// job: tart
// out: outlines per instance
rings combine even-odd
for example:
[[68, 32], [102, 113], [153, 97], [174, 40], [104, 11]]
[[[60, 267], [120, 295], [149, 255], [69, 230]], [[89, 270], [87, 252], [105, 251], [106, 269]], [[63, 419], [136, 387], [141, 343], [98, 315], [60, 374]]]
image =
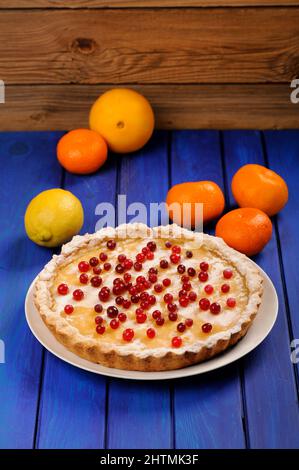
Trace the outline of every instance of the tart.
[[258, 311], [262, 294], [262, 277], [251, 261], [244, 255], [227, 246], [222, 239], [212, 236], [187, 230], [175, 225], [162, 226], [151, 229], [142, 223], [120, 225], [117, 229], [105, 228], [95, 233], [75, 237], [63, 247], [60, 255], [55, 255], [40, 274], [35, 286], [35, 304], [44, 322], [60, 342], [77, 355], [88, 360], [108, 367], [131, 370], [156, 371], [177, 369], [209, 359], [232, 346], [244, 336]]

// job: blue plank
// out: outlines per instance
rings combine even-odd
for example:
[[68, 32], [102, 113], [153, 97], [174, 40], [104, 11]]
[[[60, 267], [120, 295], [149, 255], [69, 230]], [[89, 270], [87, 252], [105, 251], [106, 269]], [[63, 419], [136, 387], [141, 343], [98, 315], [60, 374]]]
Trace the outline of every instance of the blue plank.
[[[297, 399], [292, 365], [290, 361], [289, 335], [277, 244], [276, 232], [274, 232], [272, 239], [262, 253], [255, 258], [256, 262], [267, 272], [276, 287], [279, 299], [280, 308], [277, 322], [270, 335], [256, 350], [247, 356], [244, 361], [245, 392], [246, 396], [247, 414], [249, 429], [249, 443], [252, 448], [297, 448], [299, 444], [299, 420]], [[246, 132], [230, 131], [224, 133], [224, 144], [227, 180], [229, 186], [233, 175], [238, 168], [247, 163], [254, 163], [265, 164], [259, 132]], [[288, 165], [289, 157], [286, 153], [282, 166]], [[298, 239], [296, 244], [292, 244], [288, 241], [290, 249], [294, 254], [294, 247], [298, 245]], [[230, 190], [229, 196], [232, 205], [234, 201]], [[280, 141], [286, 143], [287, 138]], [[273, 149], [275, 146], [275, 141], [273, 141]]]
[[[79, 370], [59, 360], [47, 352], [45, 365], [38, 432], [38, 448], [103, 448], [105, 441], [105, 413], [106, 391], [106, 378]], [[114, 203], [115, 198], [117, 167], [117, 162], [114, 156], [110, 155], [107, 163], [95, 174], [87, 176], [77, 176], [66, 173], [64, 188], [73, 192], [82, 201], [85, 216], [84, 225], [81, 231], [83, 233], [95, 231], [95, 226], [98, 218], [95, 214], [95, 209], [98, 203], [105, 202]]]
[[0, 242], [1, 260], [0, 278], [1, 288], [0, 311], [0, 338], [5, 341], [6, 363], [0, 365], [0, 448], [32, 448], [34, 441], [35, 425], [42, 357], [42, 348], [32, 335], [26, 323], [24, 313], [24, 298], [30, 283], [49, 258], [49, 250], [37, 246], [26, 237], [23, 225], [23, 218], [27, 204], [33, 196], [43, 190], [60, 186], [61, 171], [55, 157], [56, 137], [51, 133], [4, 133], [0, 134], [0, 153], [2, 176], [0, 204], [2, 229]]
[[[232, 365], [222, 370], [176, 383], [174, 391], [175, 423], [175, 439], [177, 448], [241, 448], [245, 446], [245, 440], [242, 422], [242, 404], [238, 366]], [[224, 190], [219, 133], [214, 131], [182, 131], [174, 134], [172, 146], [171, 174], [172, 184], [188, 181], [210, 180], [215, 181]]]
[[[172, 440], [169, 387], [168, 383], [145, 383], [113, 380], [110, 384], [108, 426], [108, 439], [107, 444], [109, 448], [147, 448], [151, 449], [158, 448], [171, 448]], [[165, 200], [168, 183], [167, 152], [167, 134], [157, 133], [146, 148], [134, 155], [121, 157], [121, 168], [119, 194], [127, 194], [128, 204], [137, 201], [145, 203], [148, 208], [149, 203], [155, 201], [159, 202]]]

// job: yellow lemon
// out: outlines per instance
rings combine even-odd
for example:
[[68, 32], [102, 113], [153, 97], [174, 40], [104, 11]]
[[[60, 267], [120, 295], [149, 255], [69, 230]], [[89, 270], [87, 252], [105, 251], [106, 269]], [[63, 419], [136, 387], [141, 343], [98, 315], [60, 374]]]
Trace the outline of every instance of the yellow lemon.
[[49, 247], [55, 247], [60, 245], [71, 239], [75, 235], [79, 232], [83, 224], [84, 216], [83, 209], [80, 200], [70, 192], [62, 189], [55, 188], [41, 192], [37, 196], [32, 199], [27, 207], [24, 219], [26, 233], [31, 240], [39, 245]]
[[145, 97], [135, 91], [130, 89], [119, 88], [107, 91], [96, 100], [91, 109], [89, 117], [89, 124], [91, 129], [98, 132], [106, 141], [110, 149], [117, 153], [127, 153], [135, 151], [143, 147], [150, 138], [153, 132], [154, 126], [154, 114], [151, 105]]

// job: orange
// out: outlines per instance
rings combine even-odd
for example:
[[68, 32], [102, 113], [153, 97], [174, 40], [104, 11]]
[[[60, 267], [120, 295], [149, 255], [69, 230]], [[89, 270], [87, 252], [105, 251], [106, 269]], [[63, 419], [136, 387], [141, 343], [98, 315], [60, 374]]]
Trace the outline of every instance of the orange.
[[240, 168], [235, 174], [232, 180], [232, 191], [235, 199], [240, 207], [255, 207], [263, 211], [268, 215], [271, 216], [279, 212], [284, 207], [288, 200], [288, 188], [286, 182], [275, 172], [261, 165], [255, 164], [247, 164]]
[[224, 215], [218, 222], [216, 226], [216, 236], [220, 237], [231, 247], [249, 256], [259, 253], [270, 240], [272, 235], [272, 224], [270, 219], [267, 214], [260, 210], [255, 208], [240, 208], [231, 211]]
[[90, 128], [100, 133], [105, 139], [110, 149], [117, 153], [127, 153], [135, 151], [143, 147], [150, 138], [153, 132], [154, 126], [154, 114], [151, 106], [145, 97], [133, 90], [129, 89], [118, 88], [107, 91], [96, 100], [91, 109], [89, 117], [89, 122]]
[[107, 158], [107, 145], [104, 139], [97, 132], [87, 129], [77, 129], [69, 132], [60, 139], [57, 146], [57, 158], [62, 166], [71, 173], [84, 174], [92, 173], [99, 169], [105, 162]]
[[183, 207], [183, 203], [191, 203], [191, 223], [193, 227], [200, 221], [196, 220], [196, 210], [195, 203], [203, 203], [203, 223], [206, 223], [219, 216], [223, 211], [225, 204], [223, 193], [219, 186], [215, 183], [211, 181], [199, 181], [197, 182], [186, 182], [175, 185], [168, 191], [166, 202], [169, 205], [177, 202], [180, 206], [179, 216], [169, 208], [169, 215], [173, 222], [183, 225], [188, 221], [185, 213], [185, 222], [184, 224]]

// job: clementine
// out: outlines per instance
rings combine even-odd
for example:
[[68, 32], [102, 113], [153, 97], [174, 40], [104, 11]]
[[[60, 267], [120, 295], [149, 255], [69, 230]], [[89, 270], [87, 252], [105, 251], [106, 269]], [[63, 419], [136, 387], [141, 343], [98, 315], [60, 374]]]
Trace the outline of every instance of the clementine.
[[105, 162], [107, 158], [107, 145], [104, 139], [97, 132], [87, 129], [77, 129], [69, 132], [60, 139], [57, 146], [57, 158], [62, 166], [71, 173], [84, 174], [92, 173], [99, 169]]
[[288, 188], [286, 182], [275, 172], [261, 165], [255, 164], [247, 164], [240, 168], [235, 174], [232, 180], [232, 191], [235, 199], [240, 207], [255, 207], [263, 211], [268, 215], [271, 216], [279, 212], [285, 205], [288, 199]]
[[186, 182], [179, 184], [173, 186], [168, 192], [166, 200], [167, 205], [169, 206], [175, 203], [179, 204], [179, 211], [177, 213], [169, 207], [168, 208], [170, 218], [177, 224], [184, 224], [184, 220], [187, 221], [187, 215], [184, 216], [184, 203], [190, 203], [191, 223], [193, 227], [198, 221], [196, 218], [196, 203], [203, 203], [203, 223], [206, 223], [219, 216], [224, 211], [225, 202], [223, 192], [217, 184], [211, 181], [199, 181], [197, 182]]
[[272, 224], [270, 218], [262, 211], [256, 208], [240, 208], [231, 211], [224, 215], [218, 222], [216, 226], [216, 236], [220, 237], [231, 247], [249, 256], [255, 255], [261, 251], [269, 241], [272, 235]]
[[145, 97], [133, 90], [129, 89], [118, 88], [107, 91], [96, 100], [91, 109], [89, 119], [90, 128], [100, 133], [105, 139], [110, 149], [117, 153], [127, 153], [135, 151], [143, 147], [150, 138], [153, 132], [154, 126], [154, 114], [151, 105]]

